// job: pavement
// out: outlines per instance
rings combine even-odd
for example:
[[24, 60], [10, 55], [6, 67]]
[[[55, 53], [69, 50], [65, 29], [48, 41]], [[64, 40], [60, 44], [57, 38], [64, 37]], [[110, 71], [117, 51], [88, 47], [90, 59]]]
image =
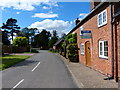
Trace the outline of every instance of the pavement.
[[74, 79], [74, 80], [79, 88], [113, 88], [117, 89], [118, 87], [118, 83], [117, 83], [113, 80], [104, 80], [104, 77], [106, 77], [102, 74], [94, 70], [79, 63], [73, 63], [68, 61], [67, 59], [60, 55], [57, 56], [61, 57], [64, 62], [68, 68], [71, 73], [71, 74]]
[[30, 58], [11, 67], [2, 71], [2, 88], [10, 88], [12, 90], [18, 88], [78, 88], [72, 77], [72, 76], [62, 59], [56, 55], [47, 51], [44, 51], [40, 50], [39, 53], [38, 53], [34, 55]]

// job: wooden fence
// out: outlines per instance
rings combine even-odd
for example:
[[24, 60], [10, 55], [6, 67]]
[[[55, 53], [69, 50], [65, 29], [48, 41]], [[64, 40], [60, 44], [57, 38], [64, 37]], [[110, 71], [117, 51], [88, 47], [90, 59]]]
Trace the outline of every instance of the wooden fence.
[[5, 53], [20, 53], [29, 51], [29, 48], [25, 47], [14, 47], [11, 45], [3, 45], [2, 48], [2, 52]]

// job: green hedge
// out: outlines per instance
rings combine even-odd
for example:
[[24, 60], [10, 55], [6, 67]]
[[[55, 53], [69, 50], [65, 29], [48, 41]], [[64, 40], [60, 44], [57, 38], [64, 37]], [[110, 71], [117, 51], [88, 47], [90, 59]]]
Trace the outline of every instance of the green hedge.
[[35, 49], [31, 49], [31, 52], [34, 53], [40, 53]]
[[74, 62], [78, 62], [78, 47], [76, 43], [72, 44], [69, 44], [67, 47], [67, 57], [68, 57], [70, 61]]

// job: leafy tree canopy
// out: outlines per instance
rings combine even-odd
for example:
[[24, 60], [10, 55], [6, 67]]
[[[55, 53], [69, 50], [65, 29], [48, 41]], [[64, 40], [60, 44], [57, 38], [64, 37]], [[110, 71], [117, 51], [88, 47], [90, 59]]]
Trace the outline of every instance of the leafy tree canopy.
[[3, 23], [2, 29], [4, 29], [4, 31], [8, 31], [8, 32], [12, 37], [12, 41], [13, 39], [14, 33], [18, 33], [20, 28], [21, 27], [18, 27], [17, 23], [16, 25], [17, 21], [18, 20], [11, 18], [7, 20], [6, 23]]
[[38, 47], [48, 48], [48, 43], [51, 35], [49, 31], [47, 31], [44, 29], [40, 32], [42, 33], [37, 34], [34, 39], [34, 45]]
[[13, 43], [12, 41], [13, 46], [27, 46], [28, 44], [28, 39], [25, 37], [16, 37], [13, 41]]
[[52, 48], [54, 44], [58, 41], [58, 37], [57, 32], [56, 30], [53, 30], [52, 36], [49, 42], [49, 47]]
[[7, 33], [9, 32], [5, 31], [2, 31], [2, 41], [3, 45], [10, 45], [10, 41], [8, 39], [8, 34]]

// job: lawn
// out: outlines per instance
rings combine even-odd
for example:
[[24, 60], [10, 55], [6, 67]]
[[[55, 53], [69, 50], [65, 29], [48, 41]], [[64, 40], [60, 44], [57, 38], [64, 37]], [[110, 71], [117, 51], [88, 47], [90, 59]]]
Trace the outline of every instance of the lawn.
[[3, 70], [11, 66], [24, 60], [31, 57], [32, 56], [20, 55], [5, 55], [1, 57], [0, 58], [0, 62], [3, 62], [1, 63], [0, 64], [0, 70]]

